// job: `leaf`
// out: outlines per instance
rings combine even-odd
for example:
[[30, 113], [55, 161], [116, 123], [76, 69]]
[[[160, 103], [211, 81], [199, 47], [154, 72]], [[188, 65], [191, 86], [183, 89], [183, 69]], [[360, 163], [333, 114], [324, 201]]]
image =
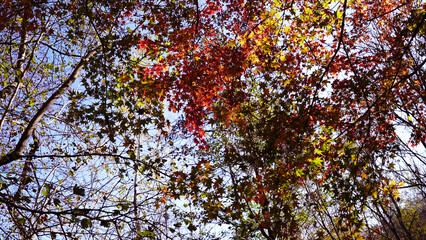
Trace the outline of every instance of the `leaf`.
[[18, 224], [23, 225], [25, 224], [26, 220], [25, 218], [19, 218], [17, 221]]
[[137, 234], [142, 237], [155, 237], [155, 233], [149, 230], [145, 230], [143, 231], [138, 231]]
[[55, 206], [59, 206], [60, 204], [60, 200], [56, 198], [54, 198], [53, 201]]
[[197, 226], [196, 228], [193, 224], [191, 224], [188, 226], [188, 230], [190, 230], [192, 232], [197, 230]]
[[314, 152], [319, 155], [322, 155], [322, 151], [318, 149], [315, 149]]
[[86, 218], [85, 218], [81, 220], [81, 225], [83, 229], [88, 229], [86, 228], [92, 227], [92, 221], [90, 219]]
[[336, 15], [338, 19], [341, 19], [343, 16], [343, 11], [337, 10]]
[[296, 169], [296, 176], [300, 177], [304, 175], [303, 172], [303, 170], [301, 169]]
[[101, 221], [100, 225], [107, 228], [111, 225], [110, 221], [101, 220]]
[[131, 204], [126, 203], [124, 204], [122, 204], [120, 205], [123, 211], [127, 211], [129, 209], [130, 205]]
[[32, 97], [31, 99], [30, 97], [29, 102], [30, 107], [34, 107], [35, 103], [35, 101]]
[[77, 186], [76, 184], [73, 188], [73, 194], [75, 194], [81, 196], [85, 196], [85, 189]]
[[322, 166], [323, 159], [320, 157], [315, 157], [317, 158], [313, 159], [310, 160], [313, 165], [313, 166], [318, 167]]
[[42, 194], [45, 196], [49, 196], [50, 194], [51, 189], [51, 185], [49, 184], [45, 184], [45, 190], [42, 190]]

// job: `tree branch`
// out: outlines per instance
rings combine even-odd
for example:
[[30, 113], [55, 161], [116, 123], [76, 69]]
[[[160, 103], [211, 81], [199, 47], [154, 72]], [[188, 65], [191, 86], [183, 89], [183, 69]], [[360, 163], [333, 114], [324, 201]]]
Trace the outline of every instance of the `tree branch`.
[[86, 56], [80, 61], [68, 78], [52, 95], [41, 107], [33, 117], [22, 134], [20, 139], [15, 148], [12, 152], [0, 158], [0, 166], [2, 166], [12, 162], [18, 159], [23, 152], [26, 146], [28, 140], [34, 131], [38, 123], [39, 123], [46, 112], [61, 95], [74, 83], [78, 75], [81, 71], [87, 61], [99, 51], [102, 47], [100, 46], [88, 52]]

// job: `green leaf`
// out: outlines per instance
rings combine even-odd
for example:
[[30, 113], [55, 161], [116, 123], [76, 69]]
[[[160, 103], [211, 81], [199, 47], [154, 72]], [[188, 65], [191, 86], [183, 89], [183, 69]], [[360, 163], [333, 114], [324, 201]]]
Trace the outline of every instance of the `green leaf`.
[[137, 232], [139, 236], [146, 237], [155, 237], [155, 233], [151, 231], [147, 230], [146, 230], [142, 231], [143, 232], [139, 231]]
[[20, 217], [17, 221], [17, 223], [21, 225], [25, 224], [26, 220], [27, 219], [21, 218]]
[[45, 190], [42, 191], [42, 194], [45, 196], [49, 196], [50, 194], [51, 186], [48, 184], [45, 185]]
[[131, 204], [122, 204], [121, 206], [123, 211], [127, 211], [129, 209], [130, 205]]
[[30, 98], [29, 100], [29, 104], [32, 108], [35, 104], [35, 102], [34, 98]]
[[134, 151], [132, 150], [128, 150], [127, 153], [131, 159], [136, 159], [136, 155]]
[[110, 226], [110, 222], [108, 221], [102, 220], [100, 224], [101, 226], [105, 227], [109, 227]]
[[73, 193], [80, 196], [85, 196], [85, 189], [83, 188], [81, 188], [76, 185], [73, 187]]
[[191, 232], [196, 230], [197, 229], [196, 226], [195, 226], [192, 224], [191, 223], [188, 227], [188, 230], [192, 231]]
[[81, 224], [84, 229], [89, 228], [87, 227], [92, 227], [92, 223], [90, 219], [85, 218], [81, 220]]

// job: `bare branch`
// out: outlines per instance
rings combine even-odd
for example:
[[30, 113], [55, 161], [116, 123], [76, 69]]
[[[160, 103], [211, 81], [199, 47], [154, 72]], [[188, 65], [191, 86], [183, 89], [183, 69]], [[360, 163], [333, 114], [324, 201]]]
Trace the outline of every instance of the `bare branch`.
[[18, 159], [23, 152], [26, 146], [28, 140], [34, 131], [38, 123], [39, 123], [46, 112], [61, 95], [74, 83], [77, 77], [83, 68], [86, 62], [99, 51], [103, 48], [100, 46], [96, 48], [88, 52], [88, 53], [79, 63], [75, 68], [68, 78], [52, 95], [41, 107], [34, 116], [28, 124], [28, 125], [22, 134], [20, 139], [15, 148], [12, 152], [0, 158], [0, 166], [5, 165]]

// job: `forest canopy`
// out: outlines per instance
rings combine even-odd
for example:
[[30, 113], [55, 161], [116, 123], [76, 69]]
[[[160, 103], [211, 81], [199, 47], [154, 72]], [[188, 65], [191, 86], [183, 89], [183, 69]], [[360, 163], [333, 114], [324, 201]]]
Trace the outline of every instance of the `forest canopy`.
[[0, 239], [267, 239], [426, 239], [426, 3], [418, 0], [371, 1], [367, 0], [194, 0], [117, 1], [113, 0], [66, 0], [62, 1], [0, 0]]

